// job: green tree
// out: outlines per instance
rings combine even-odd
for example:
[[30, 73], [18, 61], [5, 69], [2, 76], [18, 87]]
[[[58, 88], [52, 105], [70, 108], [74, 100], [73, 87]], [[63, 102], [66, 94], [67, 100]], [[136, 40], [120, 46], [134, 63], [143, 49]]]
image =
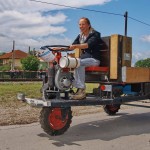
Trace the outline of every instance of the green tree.
[[31, 55], [25, 58], [21, 59], [21, 62], [23, 70], [33, 71], [37, 71], [38, 69], [38, 65], [39, 67], [40, 62], [37, 57]]
[[140, 60], [135, 63], [135, 67], [145, 67], [150, 68], [150, 58], [148, 58], [146, 59]]

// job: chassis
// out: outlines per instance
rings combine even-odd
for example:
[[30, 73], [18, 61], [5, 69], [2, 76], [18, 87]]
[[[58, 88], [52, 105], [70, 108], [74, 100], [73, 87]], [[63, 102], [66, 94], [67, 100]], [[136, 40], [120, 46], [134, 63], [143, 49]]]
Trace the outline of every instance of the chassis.
[[69, 128], [72, 121], [72, 115], [71, 106], [82, 106], [99, 105], [103, 105], [104, 111], [109, 115], [115, 115], [119, 110], [122, 103], [141, 100], [150, 99], [150, 82], [131, 83], [127, 83], [123, 82], [119, 79], [120, 80], [109, 80], [109, 66], [102, 66], [96, 67], [92, 66], [86, 68], [86, 83], [97, 83], [97, 88], [94, 88], [89, 94], [88, 92], [85, 100], [73, 100], [69, 97], [73, 92], [72, 84], [73, 76], [73, 70], [70, 68], [60, 68], [59, 63], [61, 56], [62, 58], [61, 52], [69, 52], [67, 46], [59, 45], [53, 45], [49, 46], [45, 46], [41, 49], [48, 49], [53, 52], [53, 47], [59, 47], [60, 49], [54, 51], [55, 55], [55, 61], [51, 62], [48, 69], [47, 74], [43, 79], [43, 84], [41, 90], [44, 96], [40, 99], [25, 98], [23, 95], [18, 95], [18, 99], [21, 99], [26, 102], [32, 106], [38, 107], [42, 107], [40, 118], [40, 122], [41, 126], [48, 135], [54, 136], [63, 134]]

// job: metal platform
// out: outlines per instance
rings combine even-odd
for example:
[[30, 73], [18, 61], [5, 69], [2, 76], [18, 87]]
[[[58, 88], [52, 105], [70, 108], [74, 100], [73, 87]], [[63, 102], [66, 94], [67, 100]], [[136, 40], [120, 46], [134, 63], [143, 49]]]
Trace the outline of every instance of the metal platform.
[[[40, 99], [26, 98], [22, 99], [22, 101], [23, 101], [31, 105], [31, 106], [38, 107], [62, 107], [79, 106], [102, 105], [120, 104], [127, 102], [131, 102], [134, 101], [150, 99], [150, 95], [145, 95], [143, 96], [124, 96], [113, 99], [104, 99], [97, 97], [87, 97], [86, 99], [82, 100], [70, 100], [72, 99], [66, 100], [61, 98], [59, 99], [44, 100]], [[19, 100], [21, 100], [20, 98]]]

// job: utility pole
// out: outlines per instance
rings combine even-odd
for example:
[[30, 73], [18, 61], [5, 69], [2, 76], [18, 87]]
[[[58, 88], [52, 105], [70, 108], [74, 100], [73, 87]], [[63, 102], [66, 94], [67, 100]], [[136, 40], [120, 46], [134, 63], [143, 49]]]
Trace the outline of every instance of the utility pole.
[[124, 15], [125, 19], [125, 34], [124, 32], [125, 36], [127, 36], [127, 25], [128, 21], [127, 23], [128, 19], [128, 12], [126, 11]]
[[31, 55], [31, 50], [30, 45], [28, 49], [28, 54]]
[[15, 48], [15, 41], [13, 41], [13, 45], [12, 56], [12, 61], [11, 70], [14, 70], [15, 62], [15, 50], [14, 52]]

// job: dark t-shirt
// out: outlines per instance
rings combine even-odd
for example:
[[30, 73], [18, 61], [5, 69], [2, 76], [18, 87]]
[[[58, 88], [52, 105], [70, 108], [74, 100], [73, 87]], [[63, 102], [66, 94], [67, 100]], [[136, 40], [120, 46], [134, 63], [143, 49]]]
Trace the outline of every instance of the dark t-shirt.
[[[84, 42], [85, 43], [89, 44], [88, 45], [88, 48], [83, 50], [84, 51], [81, 56], [81, 59], [87, 58], [91, 58], [92, 57], [98, 60], [100, 60], [100, 50], [101, 38], [101, 34], [98, 32], [94, 30], [93, 29], [92, 33], [89, 34], [89, 35]], [[80, 34], [79, 34], [72, 44], [80, 44]]]

